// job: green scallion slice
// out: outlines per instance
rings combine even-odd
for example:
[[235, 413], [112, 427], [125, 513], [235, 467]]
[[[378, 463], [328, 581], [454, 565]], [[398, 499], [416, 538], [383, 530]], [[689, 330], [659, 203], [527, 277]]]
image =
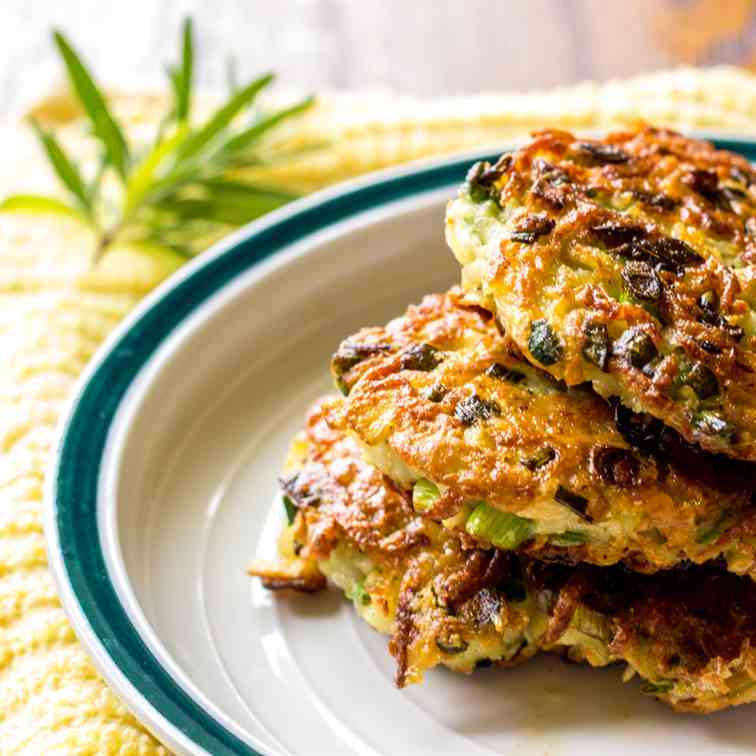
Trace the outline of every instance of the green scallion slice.
[[298, 510], [296, 506], [292, 501], [288, 495], [284, 495], [282, 497], [287, 519], [289, 525], [292, 525], [296, 516]]
[[575, 531], [565, 531], [565, 532], [553, 534], [549, 539], [551, 544], [556, 546], [567, 547], [585, 544], [588, 540], [588, 536], [583, 533]]
[[653, 695], [667, 693], [674, 687], [671, 681], [662, 680], [662, 681], [654, 683], [649, 681], [643, 684], [640, 689], [643, 694], [649, 695]]
[[488, 542], [499, 548], [506, 549], [515, 549], [522, 543], [530, 538], [533, 532], [533, 521], [529, 519], [495, 509], [484, 502], [480, 502], [476, 505], [465, 526], [466, 532], [475, 537]]
[[733, 519], [727, 512], [723, 512], [719, 516], [713, 523], [706, 524], [700, 527], [695, 542], [700, 545], [708, 545], [713, 543], [719, 539], [722, 535], [733, 523]]
[[415, 484], [413, 488], [413, 507], [417, 512], [422, 513], [429, 511], [438, 499], [440, 495], [439, 487], [432, 482], [424, 478], [420, 478]]
[[361, 582], [355, 582], [348, 594], [348, 596], [355, 604], [359, 604], [363, 606], [367, 606], [371, 604], [371, 599], [370, 595]]

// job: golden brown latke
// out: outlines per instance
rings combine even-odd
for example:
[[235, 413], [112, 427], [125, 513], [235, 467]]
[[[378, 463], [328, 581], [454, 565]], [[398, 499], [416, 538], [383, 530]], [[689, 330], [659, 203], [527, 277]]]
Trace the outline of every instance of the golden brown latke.
[[589, 380], [603, 397], [617, 397], [633, 411], [649, 413], [705, 449], [756, 461], [756, 176], [746, 159], [669, 131], [647, 128], [634, 133], [618, 133], [601, 140], [583, 140], [561, 131], [540, 132], [527, 146], [503, 157], [494, 166], [478, 163], [447, 212], [447, 240], [463, 267], [463, 285], [499, 317], [506, 330], [530, 361], [573, 386]]
[[641, 690], [685, 711], [707, 712], [750, 701], [756, 696], [756, 585], [712, 567], [692, 567], [646, 577], [619, 567], [603, 568], [544, 564], [497, 549], [482, 549], [469, 537], [444, 528], [412, 511], [409, 492], [403, 492], [363, 460], [355, 441], [330, 429], [325, 416], [334, 409], [318, 403], [309, 414], [305, 433], [296, 440], [282, 484], [292, 514], [279, 542], [280, 562], [256, 562], [249, 570], [271, 588], [291, 588], [310, 591], [324, 586], [326, 574], [352, 599], [359, 614], [375, 628], [392, 635], [390, 649], [397, 661], [397, 684], [419, 682], [424, 671], [440, 663], [465, 673], [492, 660], [506, 664], [524, 661], [539, 649], [559, 651], [572, 659], [598, 666], [625, 661], [625, 680], [638, 672], [646, 681]]
[[487, 311], [469, 303], [458, 289], [443, 295], [431, 295], [383, 328], [368, 328], [344, 341], [332, 360], [333, 373], [347, 397], [333, 412], [334, 424], [361, 440], [368, 459], [403, 488], [415, 487], [415, 506], [422, 513], [498, 547], [524, 550], [540, 558], [609, 565], [621, 560], [638, 570], [650, 572], [689, 560], [700, 563], [723, 556], [731, 571], [756, 577], [756, 521], [754, 464], [713, 457], [690, 448], [662, 424], [611, 406], [587, 388], [567, 388], [523, 359]]
[[538, 650], [524, 635], [531, 621], [526, 607], [499, 601], [486, 603], [485, 587], [505, 582], [512, 554], [480, 549], [472, 542], [464, 542], [435, 522], [418, 517], [411, 505], [411, 494], [400, 490], [362, 458], [357, 441], [329, 428], [325, 418], [327, 408], [318, 402], [308, 414], [305, 432], [295, 440], [281, 484], [291, 521], [279, 540], [280, 562], [255, 562], [249, 570], [271, 589], [289, 588], [310, 591], [325, 587], [325, 574], [353, 600], [356, 610], [373, 627], [392, 636], [389, 648], [397, 661], [397, 685], [422, 681], [423, 673], [439, 664], [468, 673], [480, 662], [515, 663], [526, 659]]

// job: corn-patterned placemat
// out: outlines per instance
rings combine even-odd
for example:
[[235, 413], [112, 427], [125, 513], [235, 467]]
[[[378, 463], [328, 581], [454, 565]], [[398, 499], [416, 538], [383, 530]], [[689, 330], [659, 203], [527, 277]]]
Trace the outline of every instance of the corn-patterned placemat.
[[[157, 754], [166, 752], [121, 705], [98, 676], [76, 640], [57, 599], [45, 555], [41, 521], [44, 478], [57, 425], [79, 374], [107, 334], [146, 293], [174, 270], [177, 261], [122, 249], [111, 251], [96, 269], [90, 268], [91, 236], [74, 220], [54, 215], [0, 214], [0, 462], [0, 754]], [[265, 181], [307, 192], [348, 177], [412, 159], [499, 143], [544, 126], [584, 129], [617, 127], [641, 120], [685, 129], [706, 128], [756, 134], [756, 77], [732, 68], [666, 72], [607, 84], [586, 84], [547, 92], [422, 100], [385, 94], [325, 94], [314, 109], [286, 134], [290, 144], [324, 144], [317, 152], [305, 153], [295, 163], [265, 169]], [[17, 124], [0, 125], [0, 193], [47, 189], [55, 185], [27, 130]], [[62, 127], [68, 141], [81, 155], [92, 151], [69, 98], [64, 93], [47, 98], [34, 109], [38, 117]], [[113, 103], [136, 137], [153, 129], [165, 102], [157, 96], [114, 93]]]

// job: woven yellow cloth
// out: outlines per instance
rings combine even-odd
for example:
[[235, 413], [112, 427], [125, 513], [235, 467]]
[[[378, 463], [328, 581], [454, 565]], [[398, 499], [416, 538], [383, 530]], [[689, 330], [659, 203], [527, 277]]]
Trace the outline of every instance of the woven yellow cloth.
[[[92, 243], [87, 231], [69, 218], [18, 213], [0, 215], [0, 452], [0, 754], [157, 754], [166, 752], [124, 708], [97, 675], [64, 616], [47, 567], [41, 523], [44, 478], [57, 425], [78, 376], [108, 332], [150, 290], [178, 266], [171, 256], [149, 256], [124, 249], [112, 251], [94, 271], [89, 266]], [[382, 95], [325, 95], [314, 110], [286, 135], [290, 143], [326, 142], [328, 146], [289, 165], [268, 169], [264, 179], [305, 192], [353, 175], [411, 159], [500, 142], [545, 125], [587, 129], [630, 124], [639, 119], [680, 128], [714, 128], [756, 134], [756, 77], [732, 68], [667, 72], [603, 85], [586, 84], [556, 91], [521, 95], [495, 95], [426, 101]], [[0, 193], [47, 188], [53, 182], [28, 133], [17, 124], [0, 125]], [[113, 95], [114, 104], [136, 138], [153, 127], [164, 102], [150, 95]], [[90, 150], [70, 100], [62, 94], [37, 105], [35, 114], [62, 127], [81, 153]]]

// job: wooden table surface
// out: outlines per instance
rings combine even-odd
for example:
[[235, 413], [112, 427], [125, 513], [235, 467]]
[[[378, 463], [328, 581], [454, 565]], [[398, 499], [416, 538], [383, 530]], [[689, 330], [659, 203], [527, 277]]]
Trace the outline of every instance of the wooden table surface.
[[178, 23], [187, 12], [195, 16], [201, 59], [201, 82], [210, 87], [223, 85], [226, 56], [235, 53], [241, 76], [248, 77], [263, 69], [275, 69], [285, 83], [304, 89], [376, 87], [426, 95], [489, 90], [520, 90], [635, 74], [681, 63], [704, 64], [728, 62], [750, 65], [756, 62], [755, 0], [427, 0], [126, 0], [3, 0], [0, 15], [0, 113], [36, 98], [58, 78], [61, 70], [50, 44], [49, 30], [52, 25], [63, 27], [91, 62], [102, 80], [138, 86], [154, 84], [164, 62], [175, 59]]

